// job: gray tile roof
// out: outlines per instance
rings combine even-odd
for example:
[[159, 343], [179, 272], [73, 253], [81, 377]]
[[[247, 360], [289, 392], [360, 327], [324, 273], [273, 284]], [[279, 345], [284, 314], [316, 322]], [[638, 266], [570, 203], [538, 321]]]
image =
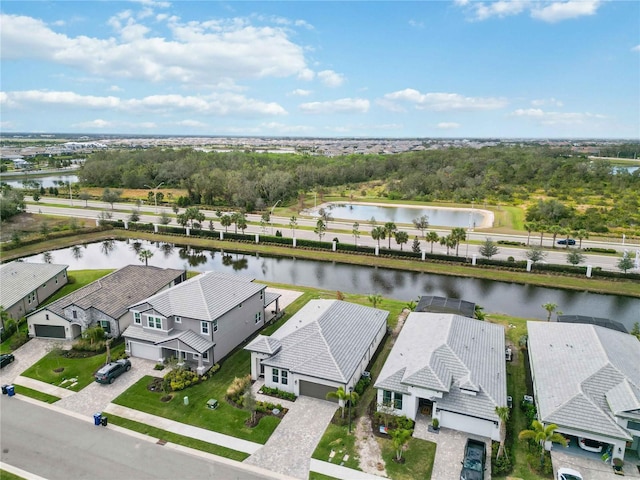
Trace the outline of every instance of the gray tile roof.
[[220, 318], [224, 314], [261, 291], [266, 289], [266, 285], [252, 282], [251, 278], [209, 271], [194, 277], [172, 288], [152, 296], [137, 304], [130, 303], [130, 308], [136, 310], [144, 304], [153, 308], [162, 315], [166, 317], [177, 316], [210, 321]]
[[389, 312], [369, 307], [336, 300], [311, 300], [270, 337], [280, 342], [281, 349], [271, 357], [262, 361], [266, 365], [286, 369], [292, 372], [344, 383], [350, 380], [381, 328], [385, 328]]
[[175, 340], [179, 340], [194, 350], [199, 353], [203, 353], [212, 348], [215, 344], [211, 341], [190, 330], [180, 331], [168, 336], [162, 333], [149, 331], [137, 325], [131, 325], [123, 332], [123, 336], [128, 339], [139, 340], [156, 345], [160, 345], [171, 342]]
[[269, 305], [274, 302], [283, 295], [279, 294], [281, 293], [269, 292], [265, 292], [265, 296], [264, 303], [265, 306]]
[[[504, 330], [501, 326], [452, 314], [413, 312], [408, 316], [376, 382], [375, 387], [405, 393], [409, 385], [443, 392], [443, 397], [437, 400], [439, 408], [446, 410], [496, 421], [495, 406], [506, 406], [506, 368], [504, 354]], [[465, 394], [462, 390], [475, 391], [476, 395]]]
[[536, 400], [540, 417], [543, 422], [552, 422], [565, 427], [602, 434], [618, 438], [630, 439], [630, 435], [615, 422], [614, 413], [636, 408], [640, 403], [640, 342], [633, 336], [596, 325], [546, 322], [528, 322], [530, 364], [536, 379]]
[[74, 304], [84, 310], [94, 308], [115, 319], [119, 318], [128, 311], [128, 307], [131, 303], [140, 301], [157, 292], [185, 273], [184, 271], [175, 269], [164, 269], [152, 266], [128, 265], [105, 276], [55, 301], [44, 308], [64, 318], [64, 308]]
[[61, 265], [45, 263], [31, 263], [16, 261], [0, 265], [0, 305], [8, 309], [56, 275], [66, 270], [69, 265]]
[[277, 352], [282, 346], [281, 342], [277, 339], [263, 335], [259, 335], [245, 347], [246, 350], [261, 353], [267, 354], [271, 355]]

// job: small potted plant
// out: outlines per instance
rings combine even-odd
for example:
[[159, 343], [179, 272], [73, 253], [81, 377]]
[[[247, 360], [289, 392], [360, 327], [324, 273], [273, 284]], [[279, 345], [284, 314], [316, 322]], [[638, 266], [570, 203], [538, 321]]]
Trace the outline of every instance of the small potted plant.
[[615, 473], [619, 475], [623, 475], [623, 471], [622, 466], [623, 468], [624, 463], [623, 459], [619, 458], [614, 458], [612, 461], [613, 468], [614, 472]]
[[439, 431], [439, 422], [438, 418], [433, 418], [432, 421], [432, 425], [431, 425], [434, 431]]

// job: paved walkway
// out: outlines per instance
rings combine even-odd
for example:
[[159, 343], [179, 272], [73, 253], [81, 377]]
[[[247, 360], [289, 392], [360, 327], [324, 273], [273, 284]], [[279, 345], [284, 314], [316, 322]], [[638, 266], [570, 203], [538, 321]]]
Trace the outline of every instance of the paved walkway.
[[310, 470], [314, 472], [321, 473], [328, 476], [344, 480], [381, 480], [382, 477], [373, 475], [360, 471], [334, 464], [314, 459], [311, 459], [310, 464]]
[[415, 437], [433, 442], [437, 444], [436, 453], [431, 478], [439, 480], [458, 480], [460, 477], [460, 470], [459, 466], [463, 459], [465, 445], [468, 438], [476, 439], [487, 443], [487, 450], [486, 469], [484, 477], [485, 480], [491, 480], [491, 443], [490, 439], [485, 438], [446, 428], [440, 428], [438, 435], [428, 431], [429, 419], [423, 415], [417, 415], [413, 436]]
[[126, 407], [110, 403], [102, 412], [109, 413], [145, 424], [174, 433], [201, 440], [210, 443], [222, 446], [245, 453], [252, 454], [259, 450], [263, 446], [257, 443], [248, 441], [205, 429], [185, 424], [161, 417], [153, 415]]
[[323, 400], [301, 396], [293, 404], [265, 445], [258, 451], [250, 456], [244, 463], [261, 466], [266, 469], [301, 479], [307, 479], [309, 474], [311, 456], [320, 440], [337, 408], [337, 404]]
[[77, 394], [74, 391], [27, 377], [20, 375], [14, 379], [13, 383], [22, 386], [41, 392], [58, 397], [62, 399]]

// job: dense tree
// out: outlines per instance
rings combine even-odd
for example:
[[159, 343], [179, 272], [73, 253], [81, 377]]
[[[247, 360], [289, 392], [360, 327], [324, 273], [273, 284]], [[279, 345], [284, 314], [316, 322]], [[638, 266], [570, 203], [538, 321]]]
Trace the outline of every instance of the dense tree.
[[525, 253], [526, 258], [532, 261], [534, 264], [538, 262], [542, 261], [547, 257], [547, 253], [537, 246], [533, 246], [528, 250]]
[[325, 235], [327, 228], [325, 223], [323, 219], [319, 218], [314, 229], [314, 234], [315, 232], [318, 236], [320, 241], [322, 241], [322, 237]]
[[423, 239], [425, 236], [425, 232], [429, 227], [429, 218], [427, 215], [423, 215], [419, 217], [414, 219], [413, 218], [413, 223], [417, 230], [418, 229], [422, 233]]
[[102, 194], [102, 200], [107, 203], [111, 204], [112, 211], [114, 207], [114, 203], [120, 200], [122, 192], [121, 190], [112, 190], [109, 188], [105, 188]]
[[573, 250], [567, 253], [567, 263], [568, 263], [572, 265], [579, 265], [579, 264], [584, 262], [586, 257], [578, 250]]
[[499, 251], [499, 249], [494, 241], [490, 238], [486, 238], [483, 244], [479, 248], [479, 252], [483, 257], [490, 258], [496, 255]]
[[421, 248], [420, 243], [418, 236], [415, 236], [413, 242], [412, 247], [412, 251], [415, 253], [419, 253], [421, 252]]
[[2, 188], [0, 195], [0, 220], [4, 221], [13, 216], [23, 212], [26, 208], [22, 191], [7, 186]]
[[167, 225], [171, 222], [171, 218], [167, 212], [163, 211], [162, 211], [159, 216], [158, 218], [158, 222], [163, 225]]
[[624, 256], [618, 261], [617, 266], [623, 273], [627, 273], [627, 271], [633, 268], [634, 268], [634, 262], [630, 256], [625, 252]]

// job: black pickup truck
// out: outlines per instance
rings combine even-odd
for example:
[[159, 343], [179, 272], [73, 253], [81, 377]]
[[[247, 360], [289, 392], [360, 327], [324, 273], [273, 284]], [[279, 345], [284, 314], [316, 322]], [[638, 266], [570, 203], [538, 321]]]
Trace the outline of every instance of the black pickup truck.
[[468, 439], [465, 448], [465, 452], [464, 459], [462, 463], [463, 467], [460, 476], [460, 480], [483, 480], [484, 478], [486, 451], [486, 446], [484, 442], [471, 439]]

